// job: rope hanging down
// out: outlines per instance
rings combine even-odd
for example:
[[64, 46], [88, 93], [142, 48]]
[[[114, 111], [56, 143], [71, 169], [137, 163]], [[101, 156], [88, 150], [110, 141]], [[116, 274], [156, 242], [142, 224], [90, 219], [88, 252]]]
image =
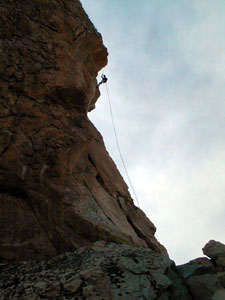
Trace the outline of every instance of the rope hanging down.
[[113, 129], [117, 146], [118, 150], [123, 166], [129, 183], [135, 197], [135, 199], [137, 203], [139, 208], [140, 208], [140, 204], [139, 203], [138, 198], [133, 185], [127, 170], [122, 154], [120, 148], [118, 140], [117, 132], [116, 129], [114, 119], [112, 108], [111, 102], [108, 89], [107, 83], [105, 81], [106, 85], [106, 89], [108, 98], [108, 100], [110, 111], [112, 121]]

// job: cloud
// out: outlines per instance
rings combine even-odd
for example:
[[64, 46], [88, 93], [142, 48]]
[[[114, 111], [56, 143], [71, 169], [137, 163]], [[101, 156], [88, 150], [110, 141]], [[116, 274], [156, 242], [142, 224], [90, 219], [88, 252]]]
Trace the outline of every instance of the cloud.
[[[224, 99], [225, 89], [224, 80], [225, 50], [225, 8], [223, 0], [201, 0], [197, 1], [187, 0], [167, 2], [160, 0], [144, 0], [140, 2], [127, 0], [110, 2], [106, 0], [93, 1], [85, 0], [83, 4], [93, 22], [101, 33], [109, 52], [109, 64], [105, 70], [109, 78], [108, 85], [119, 140], [122, 153], [142, 208], [157, 227], [157, 236], [160, 242], [166, 246], [172, 258], [178, 263], [183, 263], [202, 254], [201, 249], [208, 240], [213, 238], [225, 242], [224, 228], [225, 168], [225, 138], [224, 134], [225, 122], [225, 103]], [[106, 91], [104, 86], [101, 87], [102, 97], [98, 100], [96, 110], [88, 115], [103, 135], [107, 148], [127, 182], [126, 177], [114, 140]]]

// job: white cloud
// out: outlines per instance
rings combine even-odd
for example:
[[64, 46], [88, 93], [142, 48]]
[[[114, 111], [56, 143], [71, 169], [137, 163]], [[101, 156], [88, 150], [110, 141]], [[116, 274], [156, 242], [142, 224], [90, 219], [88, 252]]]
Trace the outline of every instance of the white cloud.
[[[225, 120], [225, 103], [224, 99], [225, 89], [225, 74], [224, 70], [225, 60], [225, 8], [223, 0], [191, 0], [171, 1], [165, 4], [164, 0], [142, 1], [113, 1], [101, 0], [97, 1], [85, 0], [83, 3], [91, 19], [103, 36], [104, 41], [109, 51], [109, 64], [105, 70], [109, 78], [108, 84], [120, 146], [142, 208], [157, 227], [157, 235], [160, 242], [166, 246], [172, 258], [179, 264], [201, 255], [201, 249], [208, 240], [213, 238], [225, 242], [224, 228], [225, 168], [225, 138], [224, 134]], [[105, 87], [101, 86], [102, 95], [97, 104], [97, 108], [89, 116], [103, 135], [108, 150], [126, 179], [114, 139]]]

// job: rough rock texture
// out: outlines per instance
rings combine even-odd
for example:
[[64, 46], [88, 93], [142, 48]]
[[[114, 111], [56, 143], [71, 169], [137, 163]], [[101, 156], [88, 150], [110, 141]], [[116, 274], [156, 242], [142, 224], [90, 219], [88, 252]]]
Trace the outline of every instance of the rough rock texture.
[[41, 259], [59, 254], [71, 249], [87, 245], [98, 240], [103, 240], [148, 247], [167, 257], [167, 252], [154, 237], [155, 227], [140, 209], [134, 206], [126, 185], [106, 150], [101, 136], [88, 119], [86, 112], [92, 110], [99, 95], [96, 78], [98, 72], [107, 62], [107, 51], [102, 42], [102, 38], [88, 18], [78, 0], [15, 0], [10, 1], [0, 0], [0, 164], [0, 260], [5, 261], [15, 261], [31, 259]]
[[216, 264], [220, 265], [224, 267], [225, 267], [225, 245], [217, 241], [211, 240], [205, 245], [203, 249], [202, 249], [204, 254], [211, 258], [212, 260], [216, 262]]
[[[127, 245], [109, 244], [102, 242], [97, 242], [90, 247], [86, 246], [75, 251], [65, 253], [46, 262], [42, 262], [37, 264], [31, 263], [21, 263], [17, 265], [1, 265], [0, 295], [2, 300], [14, 299], [33, 300], [45, 299], [92, 300], [121, 300], [156, 299], [191, 300], [188, 290], [173, 269], [174, 265], [172, 261], [149, 249], [143, 248], [135, 248]], [[174, 285], [170, 277], [174, 280], [176, 279], [176, 285]]]
[[107, 62], [107, 49], [103, 46], [101, 37], [88, 18], [78, 0], [0, 0], [0, 173], [0, 300], [39, 300], [43, 299], [56, 300], [62, 299], [67, 300], [128, 300], [225, 300], [225, 245], [211, 240], [202, 250], [209, 258], [199, 258], [178, 267], [168, 258], [167, 251], [154, 237], [155, 228], [143, 212], [134, 205], [126, 185], [106, 150], [101, 136], [88, 119], [87, 112], [93, 109], [99, 94], [96, 79], [97, 73]]
[[208, 255], [211, 259], [204, 257], [193, 260], [186, 264], [181, 266], [177, 267], [179, 275], [183, 278], [187, 286], [188, 286], [193, 297], [193, 299], [200, 300], [209, 300], [213, 299], [224, 300], [225, 290], [225, 267], [224, 263], [225, 251], [225, 245], [219, 242], [212, 240], [207, 243], [203, 249], [204, 254]]
[[173, 261], [148, 248], [138, 247], [134, 247], [124, 244], [109, 243], [102, 241], [98, 241], [89, 246], [85, 246], [39, 263], [31, 262], [26, 262], [15, 264], [0, 264], [0, 300], [39, 300], [43, 299], [86, 300], [192, 300], [224, 300], [225, 290], [225, 267], [215, 264], [207, 258], [198, 258], [184, 265], [176, 267]]

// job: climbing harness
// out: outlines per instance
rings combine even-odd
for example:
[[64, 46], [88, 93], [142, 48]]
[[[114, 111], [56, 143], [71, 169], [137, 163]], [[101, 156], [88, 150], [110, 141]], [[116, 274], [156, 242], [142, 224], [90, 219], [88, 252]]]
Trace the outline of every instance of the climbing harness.
[[[119, 143], [116, 129], [114, 119], [112, 107], [110, 98], [108, 89], [107, 82], [105, 82], [106, 84], [106, 88], [108, 100], [110, 111], [112, 123], [115, 139], [118, 150], [122, 163], [124, 169], [129, 183], [134, 195], [134, 196], [139, 208], [140, 208], [140, 204], [139, 203], [138, 198], [133, 185], [127, 169], [121, 152]], [[106, 75], [103, 75], [102, 73], [102, 77]]]

